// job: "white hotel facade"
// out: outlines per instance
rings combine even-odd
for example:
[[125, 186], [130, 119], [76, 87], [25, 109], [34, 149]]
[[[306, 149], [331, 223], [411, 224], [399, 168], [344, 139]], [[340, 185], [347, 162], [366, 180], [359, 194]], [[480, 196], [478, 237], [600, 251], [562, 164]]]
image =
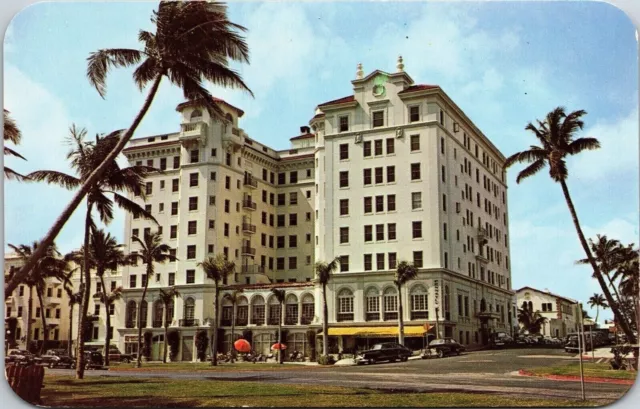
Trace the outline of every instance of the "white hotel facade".
[[[393, 284], [394, 267], [403, 259], [419, 266], [419, 278], [409, 283], [402, 291], [408, 347], [420, 348], [424, 340], [424, 324], [437, 325], [441, 336], [450, 336], [467, 345], [482, 344], [491, 331], [511, 331], [513, 294], [509, 264], [507, 192], [503, 155], [439, 86], [416, 85], [399, 60], [395, 74], [375, 71], [365, 77], [360, 65], [349, 96], [318, 105], [314, 117], [291, 142], [290, 150], [277, 151], [251, 138], [238, 125], [244, 111], [218, 99], [227, 119], [226, 124], [211, 118], [204, 107], [196, 103], [180, 103], [181, 129], [178, 133], [133, 139], [124, 152], [130, 163], [150, 165], [163, 170], [148, 177], [145, 202], [139, 197], [133, 199], [146, 205], [160, 224], [126, 215], [125, 242], [128, 251], [138, 250], [130, 237], [160, 228], [164, 241], [173, 248], [179, 261], [156, 266], [155, 277], [149, 277], [148, 304], [143, 308], [145, 332], [153, 332], [154, 354], [160, 354], [163, 341], [162, 306], [157, 301], [158, 289], [175, 286], [182, 295], [175, 300], [170, 328], [180, 333], [179, 360], [195, 360], [194, 338], [198, 329], [208, 329], [213, 315], [213, 284], [195, 264], [220, 252], [236, 263], [236, 274], [229, 278], [225, 292], [241, 286], [245, 291], [237, 308], [235, 338], [249, 331], [254, 349], [266, 352], [275, 340], [279, 310], [269, 290], [274, 287], [286, 289], [285, 326], [288, 348], [311, 352], [310, 341], [321, 333], [321, 291], [315, 282], [314, 263], [339, 258], [340, 266], [328, 285], [330, 344], [333, 351], [364, 347], [375, 338], [393, 335], [397, 322], [398, 295]], [[144, 265], [125, 267], [122, 272], [124, 314], [117, 314], [115, 332], [121, 349], [132, 352], [136, 341], [136, 311], [142, 292]], [[223, 303], [220, 313], [222, 326], [221, 349], [228, 350], [231, 339], [231, 307]]]

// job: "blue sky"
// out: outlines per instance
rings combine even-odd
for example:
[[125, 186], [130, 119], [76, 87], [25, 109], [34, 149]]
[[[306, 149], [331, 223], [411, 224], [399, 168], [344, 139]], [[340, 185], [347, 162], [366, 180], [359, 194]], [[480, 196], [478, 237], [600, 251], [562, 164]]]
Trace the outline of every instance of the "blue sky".
[[[569, 185], [587, 236], [600, 233], [638, 244], [638, 69], [635, 27], [623, 12], [605, 3], [586, 2], [502, 3], [317, 3], [230, 3], [230, 19], [249, 28], [247, 37], [251, 52], [251, 65], [236, 67], [257, 96], [253, 99], [237, 91], [211, 89], [213, 93], [246, 110], [241, 125], [249, 135], [277, 149], [287, 148], [290, 139], [313, 115], [316, 104], [350, 94], [357, 63], [362, 63], [366, 73], [376, 69], [393, 71], [398, 54], [404, 57], [406, 71], [419, 83], [439, 84], [506, 156], [535, 142], [523, 128], [558, 105], [588, 110], [584, 135], [599, 137], [603, 149], [571, 160]], [[69, 171], [64, 158], [68, 148], [63, 142], [72, 123], [88, 128], [90, 135], [127, 127], [142, 103], [143, 96], [134, 86], [128, 70], [111, 72], [106, 100], [101, 99], [85, 78], [86, 57], [98, 48], [137, 47], [137, 30], [153, 28], [148, 20], [157, 3], [51, 3], [36, 4], [16, 15], [5, 36], [5, 103], [24, 132], [23, 144], [17, 149], [29, 159], [27, 163], [11, 158], [6, 162], [23, 173], [42, 168]], [[586, 301], [599, 288], [586, 267], [575, 266], [572, 261], [583, 257], [559, 186], [543, 173], [519, 185], [515, 184], [516, 167], [509, 172], [509, 204], [513, 287], [528, 285]], [[20, 244], [41, 238], [69, 199], [71, 194], [51, 185], [5, 183], [5, 235], [7, 243]], [[135, 137], [178, 131], [179, 119], [175, 106], [182, 101], [181, 91], [165, 82]], [[56, 242], [63, 252], [80, 246], [82, 239], [82, 210], [77, 211]], [[119, 217], [108, 227], [118, 238], [123, 236], [123, 217]]]

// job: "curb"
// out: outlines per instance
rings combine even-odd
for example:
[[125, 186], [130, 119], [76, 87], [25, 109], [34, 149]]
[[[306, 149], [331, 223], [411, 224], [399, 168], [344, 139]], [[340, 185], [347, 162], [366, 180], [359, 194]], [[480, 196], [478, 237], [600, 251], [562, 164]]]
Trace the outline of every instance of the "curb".
[[[518, 375], [522, 376], [543, 378], [551, 380], [579, 382], [582, 379], [578, 376], [568, 375], [538, 375], [528, 371], [524, 370], [519, 370]], [[633, 385], [635, 382], [635, 380], [618, 379], [611, 378], [591, 377], [584, 377], [584, 381], [587, 383], [604, 383], [608, 384], [629, 385]]]

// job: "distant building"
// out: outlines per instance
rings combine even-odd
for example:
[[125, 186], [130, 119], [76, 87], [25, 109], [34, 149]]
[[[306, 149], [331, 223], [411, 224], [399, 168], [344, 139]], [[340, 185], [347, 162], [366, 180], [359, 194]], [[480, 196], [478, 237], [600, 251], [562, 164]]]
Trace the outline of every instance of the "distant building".
[[579, 310], [577, 301], [569, 298], [552, 293], [548, 290], [540, 290], [528, 286], [518, 289], [515, 294], [517, 309], [522, 308], [523, 303], [527, 303], [529, 309], [535, 312], [539, 312], [543, 317], [547, 318], [547, 322], [541, 327], [541, 334], [557, 337], [563, 337], [572, 332], [577, 332], [579, 325]]

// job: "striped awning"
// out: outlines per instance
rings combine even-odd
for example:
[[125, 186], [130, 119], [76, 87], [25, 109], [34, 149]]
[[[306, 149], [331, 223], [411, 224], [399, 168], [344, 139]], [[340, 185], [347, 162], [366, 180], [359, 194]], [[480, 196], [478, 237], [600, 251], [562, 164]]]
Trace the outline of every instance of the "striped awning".
[[[392, 327], [330, 327], [328, 330], [328, 336], [347, 336], [370, 337], [398, 337], [398, 329], [396, 325]], [[404, 326], [404, 334], [409, 337], [424, 336], [426, 329], [422, 326]]]

